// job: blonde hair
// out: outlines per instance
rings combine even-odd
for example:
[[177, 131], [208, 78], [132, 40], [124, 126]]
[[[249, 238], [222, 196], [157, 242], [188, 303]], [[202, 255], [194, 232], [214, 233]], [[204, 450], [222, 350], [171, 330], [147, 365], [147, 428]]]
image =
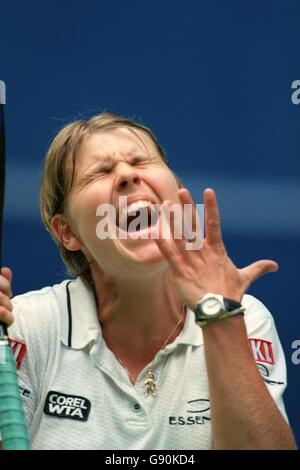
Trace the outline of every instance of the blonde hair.
[[[89, 264], [85, 256], [81, 250], [77, 251], [70, 251], [64, 247], [61, 239], [57, 239], [54, 235], [51, 226], [51, 221], [54, 215], [58, 213], [65, 214], [66, 202], [69, 194], [72, 188], [74, 177], [76, 156], [80, 146], [84, 139], [97, 131], [109, 128], [118, 127], [126, 127], [132, 130], [141, 130], [149, 136], [155, 145], [163, 161], [170, 168], [165, 151], [158, 142], [152, 131], [148, 128], [132, 119], [126, 118], [108, 113], [102, 113], [93, 117], [87, 121], [81, 120], [75, 121], [65, 126], [55, 137], [46, 155], [44, 170], [42, 178], [40, 196], [40, 207], [42, 220], [46, 228], [59, 247], [62, 259], [71, 275], [79, 276], [90, 285], [94, 285]], [[71, 175], [67, 168], [66, 162], [69, 155], [72, 157], [72, 168]], [[179, 187], [182, 185], [180, 179], [174, 174]], [[142, 141], [137, 133], [136, 136]]]

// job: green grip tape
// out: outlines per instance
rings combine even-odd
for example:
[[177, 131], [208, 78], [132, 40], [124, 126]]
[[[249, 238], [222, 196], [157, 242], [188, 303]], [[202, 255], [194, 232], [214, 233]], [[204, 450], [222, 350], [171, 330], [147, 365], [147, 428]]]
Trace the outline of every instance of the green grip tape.
[[25, 419], [18, 381], [16, 371], [16, 365], [10, 345], [2, 345], [0, 355], [0, 429], [2, 442], [4, 450], [29, 450], [30, 448], [26, 422]]

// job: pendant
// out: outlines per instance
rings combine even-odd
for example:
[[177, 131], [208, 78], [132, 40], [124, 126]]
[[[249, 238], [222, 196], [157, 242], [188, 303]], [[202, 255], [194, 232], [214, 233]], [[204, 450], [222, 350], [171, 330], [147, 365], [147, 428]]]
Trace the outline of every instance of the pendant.
[[156, 382], [155, 384], [157, 378], [155, 373], [151, 369], [148, 369], [147, 374], [146, 381], [145, 379], [144, 384], [145, 394], [148, 395], [156, 396], [157, 391], [157, 387]]

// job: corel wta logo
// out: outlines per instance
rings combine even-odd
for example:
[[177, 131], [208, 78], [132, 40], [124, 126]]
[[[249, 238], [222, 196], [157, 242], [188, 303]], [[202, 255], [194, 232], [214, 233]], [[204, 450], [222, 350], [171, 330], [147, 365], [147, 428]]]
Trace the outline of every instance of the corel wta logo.
[[6, 86], [4, 81], [0, 80], [0, 104], [6, 104]]
[[167, 239], [185, 239], [185, 249], [190, 250], [202, 249], [204, 237], [202, 228], [204, 225], [204, 204], [196, 204], [194, 208], [192, 204], [185, 204], [173, 203], [169, 205], [165, 204], [157, 204], [150, 198], [143, 197], [135, 199], [132, 201], [128, 200], [127, 196], [120, 196], [116, 207], [108, 203], [100, 204], [97, 208], [96, 215], [101, 218], [96, 227], [97, 237], [102, 240], [109, 239], [130, 239], [134, 240], [143, 239], [156, 239], [160, 238]]
[[49, 391], [46, 398], [44, 409], [45, 414], [61, 418], [67, 418], [82, 421], [87, 421], [91, 406], [90, 402], [87, 398], [80, 396], [69, 395], [59, 392], [53, 391]]

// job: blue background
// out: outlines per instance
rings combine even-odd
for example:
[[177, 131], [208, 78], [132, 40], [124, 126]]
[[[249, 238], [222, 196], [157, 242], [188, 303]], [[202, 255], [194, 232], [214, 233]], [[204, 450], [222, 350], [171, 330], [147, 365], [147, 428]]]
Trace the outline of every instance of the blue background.
[[300, 439], [300, 406], [298, 398], [300, 366], [292, 363], [292, 342], [300, 338], [300, 299], [299, 290], [300, 240], [300, 131], [300, 106], [292, 103], [292, 81], [299, 79], [300, 3], [296, 1], [239, 0], [235, 1], [107, 0], [52, 0], [48, 2], [30, 1], [1, 2], [0, 57], [0, 77], [7, 85], [6, 121], [8, 158], [4, 242], [4, 262], [14, 270], [14, 293], [18, 294], [60, 281], [66, 277], [56, 247], [41, 225], [38, 210], [38, 191], [44, 155], [55, 133], [65, 124], [75, 118], [85, 118], [104, 110], [136, 118], [152, 128], [167, 151], [170, 162], [192, 192], [196, 202], [201, 203], [203, 188], [211, 185], [217, 190], [222, 216], [224, 237], [229, 253], [239, 267], [260, 258], [271, 258], [279, 262], [280, 270], [257, 281], [248, 291], [263, 301], [274, 315], [287, 359], [289, 383], [285, 398], [288, 414], [299, 443]]

